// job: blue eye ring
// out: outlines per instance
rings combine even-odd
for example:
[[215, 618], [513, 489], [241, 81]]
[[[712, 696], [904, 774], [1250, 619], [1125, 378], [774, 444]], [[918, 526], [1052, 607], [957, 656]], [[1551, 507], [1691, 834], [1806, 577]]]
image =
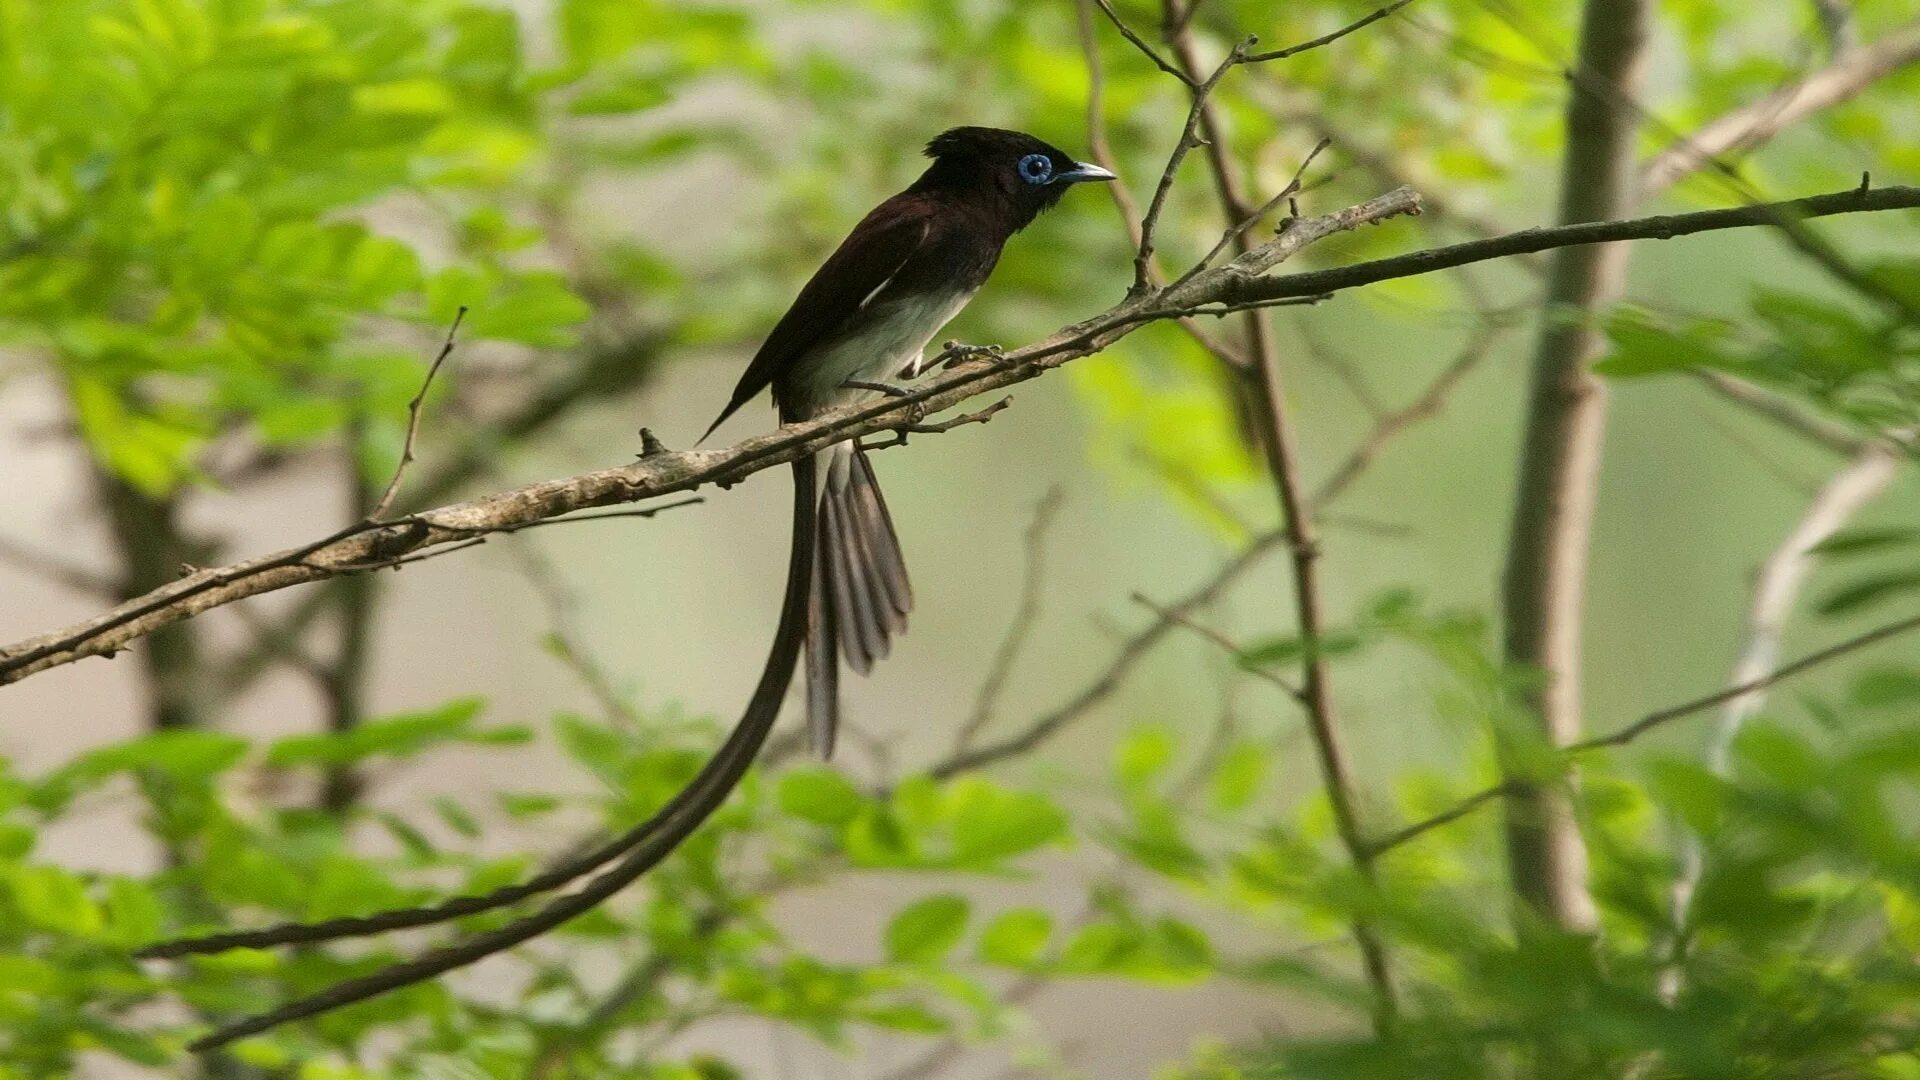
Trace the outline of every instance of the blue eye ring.
[[1053, 175], [1053, 164], [1049, 156], [1043, 153], [1032, 153], [1021, 158], [1017, 167], [1020, 177], [1029, 184], [1040, 185], [1048, 183]]

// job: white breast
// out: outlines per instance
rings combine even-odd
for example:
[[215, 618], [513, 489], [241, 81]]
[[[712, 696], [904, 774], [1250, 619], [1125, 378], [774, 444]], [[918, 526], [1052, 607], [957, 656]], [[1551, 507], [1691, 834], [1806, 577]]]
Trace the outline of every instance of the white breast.
[[970, 300], [975, 289], [945, 293], [928, 293], [892, 300], [877, 295], [859, 331], [807, 357], [803, 363], [803, 385], [796, 387], [804, 397], [804, 411], [810, 413], [870, 398], [875, 392], [843, 388], [845, 381], [892, 381], [906, 374], [916, 374], [925, 349], [935, 336]]

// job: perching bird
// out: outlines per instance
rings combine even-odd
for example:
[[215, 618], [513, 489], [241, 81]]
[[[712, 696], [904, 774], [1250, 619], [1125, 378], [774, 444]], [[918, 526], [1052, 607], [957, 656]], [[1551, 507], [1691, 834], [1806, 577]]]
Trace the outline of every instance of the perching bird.
[[[815, 274], [757, 352], [714, 427], [769, 385], [782, 423], [795, 423], [870, 396], [889, 380], [918, 375], [926, 347], [987, 280], [1007, 240], [1052, 205], [1075, 183], [1116, 179], [1106, 168], [1078, 162], [1033, 136], [1000, 129], [962, 126], [939, 135], [925, 149], [933, 164], [911, 187], [874, 208]], [[838, 723], [839, 656], [863, 676], [906, 628], [912, 594], [902, 553], [870, 462], [852, 443], [840, 443], [812, 459], [795, 462], [796, 519], [813, 514], [813, 527], [795, 532], [795, 572], [806, 565], [808, 594], [783, 611], [770, 665], [793, 640], [805, 635], [808, 727], [817, 753], [831, 755]]]
[[[600, 871], [582, 887], [515, 921], [225, 1026], [190, 1044], [195, 1051], [210, 1051], [238, 1038], [426, 980], [524, 942], [598, 905], [664, 859], [723, 803], [748, 769], [773, 725], [804, 646], [809, 658], [808, 714], [816, 748], [830, 753], [837, 720], [838, 653], [863, 674], [905, 627], [911, 599], [904, 560], [869, 462], [850, 442], [793, 462], [795, 506], [787, 585], [774, 642], [742, 720], [699, 774], [655, 815], [620, 836], [517, 885], [413, 909], [155, 943], [138, 954], [152, 958], [321, 941], [428, 925], [517, 903]], [[760, 348], [714, 427], [769, 385], [783, 423], [803, 421], [872, 393], [885, 380], [918, 375], [925, 347], [986, 281], [1006, 241], [1079, 181], [1114, 180], [1112, 172], [1076, 161], [1032, 136], [1005, 130], [962, 126], [935, 137], [925, 149], [934, 162], [913, 185], [870, 212], [810, 280]]]

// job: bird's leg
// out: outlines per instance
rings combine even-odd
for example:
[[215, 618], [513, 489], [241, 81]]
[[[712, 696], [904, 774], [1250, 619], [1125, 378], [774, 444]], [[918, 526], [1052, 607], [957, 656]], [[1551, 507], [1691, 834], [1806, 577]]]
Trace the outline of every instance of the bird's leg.
[[847, 379], [840, 385], [844, 388], [877, 392], [893, 398], [903, 398], [911, 396], [911, 391], [906, 388], [891, 383], [851, 379]]
[[[847, 379], [840, 385], [844, 388], [877, 392], [894, 399], [904, 399], [912, 396], [912, 392], [908, 389], [891, 383], [853, 379]], [[926, 412], [924, 404], [917, 402], [909, 404], [906, 424], [911, 425], [918, 424], [925, 418]]]

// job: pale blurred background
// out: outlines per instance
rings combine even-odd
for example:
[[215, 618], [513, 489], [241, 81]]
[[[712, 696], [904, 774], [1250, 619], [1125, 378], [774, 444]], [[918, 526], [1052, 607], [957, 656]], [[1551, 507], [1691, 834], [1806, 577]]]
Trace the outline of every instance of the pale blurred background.
[[[759, 164], [703, 152], [628, 175], [602, 168], [571, 205], [573, 232], [595, 246], [628, 241], [667, 261], [725, 273], [712, 297], [745, 313], [705, 339], [669, 344], [640, 388], [582, 405], [462, 489], [471, 494], [627, 461], [644, 424], [673, 448], [689, 446], [715, 414], [772, 314], [864, 207], [915, 172], [919, 142], [961, 119], [1030, 126], [1074, 153], [1088, 145], [1070, 78], [1033, 118], [938, 47], [941, 20], [928, 14], [756, 4], [754, 32], [775, 67], [836, 53], [867, 76], [873, 94], [787, 100], [719, 73], [635, 122], [664, 128], [727, 123], [761, 141]], [[939, 758], [972, 708], [1029, 572], [1022, 539], [1049, 490], [1063, 495], [1045, 542], [1038, 620], [995, 710], [994, 732], [1009, 733], [1077, 692], [1149, 616], [1129, 595], [1170, 602], [1205, 580], [1240, 540], [1173, 498], [1130, 454], [1144, 435], [1088, 406], [1102, 366], [1152, 371], [1153, 345], [1133, 344], [1015, 390], [1013, 407], [992, 420], [883, 452], [877, 461], [915, 577], [913, 629], [874, 676], [847, 682], [848, 713], [860, 732], [837, 765], [863, 777], [879, 775], [875, 743], [900, 771]], [[769, 474], [658, 518], [540, 530], [386, 575], [365, 686], [374, 716], [479, 694], [490, 720], [543, 727], [554, 712], [592, 705], [579, 680], [539, 646], [555, 615], [513, 548], [536, 550], [567, 597], [569, 629], [644, 708], [732, 717], [759, 665], [779, 601], [788, 508], [784, 479]], [[1595, 545], [1587, 659], [1589, 716], [1604, 729], [1716, 686], [1732, 661], [1754, 565], [1778, 540], [1830, 464], [1682, 378], [1617, 386]], [[1386, 587], [1411, 584], [1432, 608], [1494, 608], [1532, 322], [1509, 332], [1433, 417], [1393, 441], [1324, 524], [1328, 610], [1343, 620]], [[1276, 319], [1309, 476], [1325, 477], [1370, 423], [1339, 374], [1310, 355], [1303, 332], [1349, 359], [1387, 403], [1409, 401], [1461, 343], [1470, 316], [1445, 289], [1420, 285], [1350, 294]], [[1145, 1078], [1203, 1038], [1242, 1041], [1327, 1022], [1225, 982], [1159, 988], [1099, 980], [1049, 984], [1030, 998], [1032, 1035], [1086, 1077]], [[1098, 822], [1109, 748], [1130, 725], [1157, 721], [1200, 736], [1225, 707], [1283, 736], [1299, 719], [1271, 689], [1239, 680], [1214, 645], [1176, 633], [1063, 736], [995, 774], [1053, 785]], [[25, 350], [0, 368], [0, 536], [109, 576], [116, 564], [57, 379]], [[948, 336], [1017, 345], [1117, 300], [1130, 277], [1118, 221], [1100, 191], [1083, 190], [1061, 214], [1013, 240], [1007, 265]], [[0, 750], [29, 776], [145, 729], [147, 684], [135, 655], [68, 665], [0, 690]], [[1341, 663], [1334, 678], [1359, 773], [1383, 778], [1410, 767], [1465, 768], [1481, 734], [1435, 712], [1435, 672], [1403, 658]], [[316, 452], [256, 484], [193, 490], [183, 520], [236, 558], [295, 545], [341, 525], [347, 501], [336, 462]], [[1766, 234], [1730, 233], [1641, 247], [1633, 262], [1632, 295], [1702, 313], [1737, 310], [1753, 281], [1807, 279], [1809, 270]], [[364, 797], [377, 807], [420, 812], [437, 796], [587, 784], [545, 739], [528, 746], [443, 751], [418, 764], [371, 772]], [[719, 1048], [754, 1077], [881, 1079], [925, 1053], [924, 1041], [872, 1036], [849, 1055], [785, 1027], [745, 1018], [695, 1029], [680, 1044]], [[823, 957], [872, 958], [886, 918], [925, 883], [884, 873], [840, 880], [779, 899], [778, 923]], [[1425, 182], [1516, 228], [1550, 219], [1553, 163], [1520, 133], [1501, 173], [1425, 168]], [[137, 872], [157, 863], [130, 800], [105, 800], [47, 837], [41, 855], [79, 868]], [[94, 615], [102, 601], [0, 560], [0, 638], [15, 640]], [[316, 729], [325, 721], [310, 683], [281, 668], [216, 718], [218, 728], [256, 738]], [[1028, 879], [959, 886], [975, 896], [1071, 910], [1108, 855], [1088, 845], [1031, 861]], [[1284, 561], [1276, 553], [1204, 615], [1208, 624], [1249, 639], [1291, 627]], [[1877, 163], [1873, 143], [1807, 137], [1768, 151], [1779, 190], [1798, 192]], [[1178, 121], [1125, 87], [1130, 113], [1113, 137], [1134, 197], [1145, 201]], [[1476, 108], [1508, 109], [1546, 128], [1557, 114], [1563, 87], [1546, 80], [1509, 85], [1501, 104], [1458, 98], [1438, 112], [1469, 128]], [[1433, 235], [1409, 221], [1315, 248], [1317, 266], [1420, 245]], [[1367, 5], [1303, 4], [1261, 35], [1275, 45], [1333, 27]], [[1424, 38], [1402, 28], [1348, 53], [1354, 82], [1394, 82], [1386, 58]], [[474, 340], [458, 347], [448, 377], [534, 364], [527, 349]], [[573, 834], [553, 821], [531, 828], [489, 819], [483, 847], [505, 851], [564, 844]], [[1271, 190], [1311, 141], [1283, 124], [1252, 170]], [[427, 418], [418, 453], [426, 470], [487, 402]], [[1855, 252], [1910, 249], [1912, 235], [1853, 220], [1827, 230]], [[1279, 793], [1291, 800], [1317, 783], [1305, 745], [1279, 739]], [[1224, 498], [1264, 529], [1275, 517], [1256, 477], [1219, 483]], [[1005, 1049], [964, 1049], [935, 1076], [1004, 1076]], [[1657, 86], [1676, 99], [1692, 84], [1684, 44], [1663, 40]], [[1335, 134], [1336, 190], [1309, 194], [1311, 211], [1377, 186], [1347, 166]], [[199, 620], [211, 648], [245, 641], [249, 626], [224, 610]], [[438, 236], [397, 196], [374, 208], [385, 229]], [[714, 437], [717, 445], [767, 428], [771, 410], [756, 403]], [[1499, 267], [1486, 280], [1509, 302], [1531, 295], [1528, 275]], [[1910, 472], [1864, 521], [1914, 505], [1920, 489]], [[1401, 119], [1392, 138], [1417, 163], [1459, 148], [1419, 143]], [[1056, 19], [1047, 49], [1020, 61], [1044, 67], [1074, 53]], [[1211, 234], [1199, 208], [1173, 231], [1180, 251]], [[1107, 65], [1148, 81], [1138, 57], [1107, 39]], [[1064, 296], [1033, 295], [1027, 284], [1056, 271], [1073, 282]], [[1536, 18], [1566, 41], [1570, 5], [1552, 4]], [[1364, 131], [1367, 94], [1328, 99]], [[523, 9], [530, 39], [550, 38], [540, 3]], [[784, 228], [793, 186], [808, 192], [804, 222]], [[496, 959], [459, 977], [480, 988], [507, 968]], [[290, 610], [298, 590], [251, 602], [263, 614]], [[428, 352], [435, 330], [420, 326], [407, 345]], [[1444, 27], [1458, 8], [1436, 5], [1430, 23]], [[932, 96], [942, 111], [900, 116]], [[103, 1061], [85, 1077], [124, 1075]], [[676, 288], [707, 288], [693, 271]]]

